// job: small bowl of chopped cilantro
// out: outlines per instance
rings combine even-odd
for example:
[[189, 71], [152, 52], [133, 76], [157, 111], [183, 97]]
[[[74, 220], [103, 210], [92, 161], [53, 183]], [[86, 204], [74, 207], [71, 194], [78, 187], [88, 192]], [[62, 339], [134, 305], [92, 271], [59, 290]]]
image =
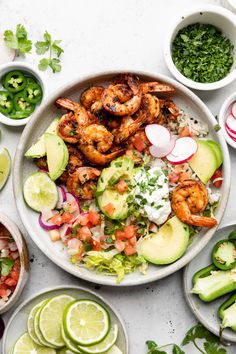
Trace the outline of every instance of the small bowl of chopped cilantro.
[[197, 9], [193, 9], [182, 15], [181, 19], [177, 21], [170, 31], [166, 40], [164, 53], [166, 62], [169, 69], [176, 79], [185, 85], [194, 89], [201, 90], [213, 90], [221, 88], [227, 85], [236, 79], [236, 21], [235, 16], [228, 10], [219, 6], [210, 5], [206, 5]]

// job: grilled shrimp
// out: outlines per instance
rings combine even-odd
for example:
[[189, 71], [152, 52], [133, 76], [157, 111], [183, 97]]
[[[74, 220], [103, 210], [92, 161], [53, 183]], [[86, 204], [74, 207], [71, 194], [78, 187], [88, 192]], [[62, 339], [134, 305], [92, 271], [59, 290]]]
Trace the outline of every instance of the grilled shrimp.
[[160, 112], [160, 106], [159, 99], [155, 96], [149, 94], [145, 94], [142, 99], [141, 108], [145, 114], [146, 116], [145, 124], [150, 124], [156, 121], [156, 119], [158, 116]]
[[217, 220], [215, 218], [198, 215], [193, 215], [196, 213], [200, 213], [204, 211], [207, 205], [208, 201], [208, 195], [206, 187], [200, 182], [192, 180], [186, 180], [179, 185], [173, 192], [172, 197], [172, 208], [178, 218], [185, 223], [195, 226], [204, 227], [213, 227], [217, 224]]
[[98, 165], [102, 166], [107, 164], [111, 162], [112, 160], [121, 155], [124, 153], [125, 149], [120, 149], [110, 153], [106, 155], [100, 152], [92, 145], [80, 144], [80, 149], [83, 153], [89, 162], [94, 165]]
[[152, 92], [155, 93], [165, 93], [169, 94], [174, 93], [176, 92], [175, 88], [171, 85], [165, 83], [155, 82], [145, 82], [147, 83], [143, 83], [139, 86], [141, 86], [142, 91], [144, 94]]
[[129, 116], [123, 117], [122, 122], [119, 128], [114, 132], [115, 134], [115, 138], [114, 140], [116, 144], [120, 144], [126, 140], [136, 132], [139, 127], [143, 124], [146, 119], [146, 114], [142, 111], [141, 111], [138, 116], [135, 120], [133, 118]]
[[77, 143], [79, 139], [78, 126], [79, 125], [78, 118], [76, 115], [71, 112], [69, 112], [61, 117], [58, 123], [57, 128], [57, 133], [64, 141], [68, 143], [75, 144]]
[[66, 109], [73, 112], [75, 117], [76, 123], [77, 121], [78, 126], [86, 126], [92, 123], [94, 123], [94, 121], [91, 121], [91, 117], [83, 106], [82, 106], [77, 102], [71, 100], [67, 98], [58, 98], [55, 103], [57, 107]]
[[[117, 116], [122, 116], [131, 115], [137, 111], [140, 107], [142, 94], [139, 83], [137, 77], [130, 75], [125, 76], [127, 84], [113, 84], [108, 87], [104, 91], [102, 95], [102, 99], [103, 107], [109, 112]], [[132, 92], [132, 97], [130, 97], [130, 92]]]
[[101, 172], [101, 171], [95, 168], [91, 167], [79, 167], [68, 177], [66, 185], [69, 192], [70, 192], [82, 199], [92, 199], [94, 196], [94, 191], [96, 187], [96, 182], [95, 182], [98, 178]]
[[90, 125], [82, 129], [81, 132], [80, 146], [83, 145], [92, 145], [96, 147], [98, 151], [103, 153], [107, 151], [111, 148], [113, 141], [114, 137], [112, 133], [107, 130], [103, 125], [93, 124]]
[[91, 109], [89, 108], [96, 102], [101, 101], [101, 96], [104, 90], [105, 89], [101, 86], [92, 86], [84, 91], [81, 95], [80, 100], [81, 104], [87, 109]]

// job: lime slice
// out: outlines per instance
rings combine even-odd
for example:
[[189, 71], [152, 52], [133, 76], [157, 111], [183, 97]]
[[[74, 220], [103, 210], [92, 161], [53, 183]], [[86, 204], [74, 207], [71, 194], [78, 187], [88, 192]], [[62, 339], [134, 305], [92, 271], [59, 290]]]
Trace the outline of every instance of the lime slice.
[[110, 330], [107, 335], [103, 341], [97, 344], [87, 347], [82, 346], [78, 346], [78, 348], [82, 351], [87, 354], [98, 354], [104, 353], [110, 349], [115, 343], [118, 335], [118, 327], [116, 324], [111, 326]]
[[31, 310], [28, 317], [27, 324], [28, 333], [33, 341], [37, 343], [39, 345], [44, 345], [44, 343], [42, 343], [36, 334], [34, 324], [35, 317], [37, 312], [48, 300], [49, 299], [46, 299], [35, 305]]
[[44, 304], [37, 310], [35, 315], [34, 322], [34, 330], [39, 342], [41, 343], [41, 345], [56, 349], [57, 347], [52, 345], [46, 341], [41, 332], [39, 326], [39, 322], [40, 314], [42, 307], [50, 300], [45, 300]]
[[104, 339], [108, 332], [110, 328], [110, 317], [106, 309], [96, 302], [91, 300], [79, 300], [69, 305], [64, 314], [63, 322], [64, 328], [71, 339], [81, 345], [92, 345], [98, 343]]
[[123, 354], [123, 352], [115, 345], [114, 345], [105, 353], [103, 354]]
[[66, 346], [62, 338], [61, 334], [61, 330], [63, 315], [64, 311], [69, 304], [75, 300], [73, 297], [65, 294], [62, 295], [59, 295], [51, 299], [45, 304], [41, 310], [40, 314], [39, 323], [40, 330], [42, 334], [46, 341], [55, 346], [60, 347]]
[[7, 149], [5, 148], [4, 147], [0, 153], [0, 190], [2, 189], [6, 182], [9, 176], [11, 168], [11, 158], [9, 153]]
[[27, 332], [18, 339], [15, 345], [13, 350], [13, 354], [56, 354], [56, 350], [54, 349], [40, 346], [34, 342], [33, 341]]
[[46, 209], [50, 209], [50, 210], [54, 209], [57, 203], [58, 199], [58, 193], [56, 185], [45, 172], [37, 172], [30, 175], [26, 180], [23, 187], [23, 192], [26, 203], [34, 210], [40, 212]]
[[62, 348], [58, 350], [57, 349], [57, 354], [75, 354], [75, 352], [67, 348]]
[[61, 334], [64, 341], [67, 347], [74, 353], [78, 353], [80, 354], [81, 352], [78, 348], [76, 343], [70, 339], [66, 333], [65, 332], [63, 325], [62, 324], [61, 330]]

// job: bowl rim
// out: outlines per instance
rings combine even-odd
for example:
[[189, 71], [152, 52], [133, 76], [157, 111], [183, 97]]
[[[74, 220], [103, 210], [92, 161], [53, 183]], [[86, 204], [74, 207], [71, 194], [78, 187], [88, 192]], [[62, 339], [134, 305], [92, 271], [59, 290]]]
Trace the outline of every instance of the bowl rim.
[[34, 237], [34, 231], [28, 223], [27, 218], [22, 211], [21, 204], [23, 200], [21, 182], [21, 164], [24, 157], [24, 152], [23, 147], [25, 142], [31, 134], [31, 128], [40, 117], [44, 109], [51, 101], [55, 101], [57, 97], [62, 96], [65, 90], [69, 90], [80, 83], [97, 79], [95, 78], [114, 76], [126, 72], [132, 73], [141, 77], [146, 76], [158, 81], [162, 81], [171, 84], [188, 97], [191, 97], [204, 112], [213, 125], [217, 123], [213, 115], [208, 108], [195, 93], [177, 81], [162, 74], [144, 71], [126, 70], [114, 70], [102, 72], [93, 72], [89, 75], [82, 76], [66, 84], [54, 91], [40, 107], [38, 111], [25, 128], [21, 136], [15, 155], [13, 167], [13, 177], [12, 181], [15, 200], [19, 214], [24, 225], [33, 240], [46, 255], [50, 259], [61, 268], [74, 275], [90, 282], [113, 286], [132, 286], [146, 284], [163, 278], [184, 267], [187, 263], [199, 253], [209, 241], [218, 227], [223, 215], [227, 204], [230, 188], [231, 169], [228, 148], [222, 133], [219, 130], [218, 135], [224, 158], [224, 169], [227, 170], [224, 181], [225, 189], [225, 193], [223, 193], [217, 217], [220, 222], [213, 228], [208, 230], [204, 236], [199, 242], [188, 254], [184, 254], [180, 259], [173, 263], [162, 268], [161, 274], [154, 274], [151, 276], [141, 276], [131, 282], [124, 282], [120, 284], [116, 284], [115, 279], [111, 282], [107, 276], [105, 281], [97, 278], [95, 272], [90, 275], [80, 274], [76, 271], [76, 266], [73, 270], [69, 265], [62, 261], [57, 259], [46, 247], [40, 247], [37, 243], [37, 237]]
[[88, 288], [83, 286], [71, 285], [58, 285], [60, 286], [51, 287], [47, 287], [42, 290], [31, 295], [18, 306], [13, 313], [7, 323], [2, 340], [2, 348], [5, 349], [5, 344], [8, 330], [15, 317], [20, 311], [20, 310], [30, 302], [39, 296], [51, 291], [59, 290], [63, 291], [71, 289], [87, 292], [91, 294], [100, 300], [108, 306], [113, 312], [119, 321], [121, 325], [124, 334], [125, 340], [125, 344], [126, 354], [130, 353], [129, 352], [129, 339], [128, 334], [125, 323], [118, 310], [105, 297], [93, 291]]
[[[207, 12], [219, 15], [225, 18], [236, 28], [236, 15], [229, 10], [225, 8], [218, 5], [209, 5], [205, 4], [197, 7], [194, 6], [182, 13], [177, 16], [174, 22], [170, 27], [165, 38], [164, 43], [164, 56], [166, 64], [168, 68], [171, 73], [178, 81], [187, 86], [193, 89], [204, 91], [209, 91], [218, 89], [223, 87], [233, 82], [236, 78], [236, 68], [233, 68], [233, 65], [236, 64], [236, 57], [232, 66], [232, 70], [222, 79], [218, 81], [211, 83], [202, 83], [196, 82], [184, 76], [177, 68], [174, 63], [172, 59], [171, 50], [172, 41], [173, 41], [172, 37], [177, 27], [189, 17], [193, 15], [202, 13]], [[220, 29], [222, 27], [218, 26]]]
[[19, 251], [20, 257], [20, 274], [18, 282], [16, 287], [12, 295], [6, 303], [0, 310], [0, 314], [2, 314], [9, 310], [16, 302], [19, 298], [28, 279], [29, 271], [29, 264], [28, 251], [26, 243], [19, 229], [15, 223], [10, 219], [4, 213], [0, 211], [0, 224], [2, 224], [10, 233], [12, 237], [16, 243]]
[[[27, 69], [31, 71], [32, 71], [37, 79], [39, 79], [43, 92], [43, 97], [38, 107], [36, 107], [36, 112], [41, 104], [44, 102], [48, 94], [46, 81], [43, 77], [43, 76], [38, 69], [37, 69], [32, 65], [26, 62], [20, 61], [13, 61], [0, 65], [0, 73], [4, 70], [9, 69], [10, 71], [12, 67], [19, 67], [19, 71], [20, 69], [27, 71]], [[35, 110], [29, 117], [21, 119], [12, 119], [0, 113], [0, 123], [4, 124], [4, 125], [16, 127], [26, 125], [31, 118], [32, 118], [35, 113]]]
[[221, 127], [221, 129], [225, 138], [225, 139], [229, 145], [235, 149], [236, 149], [236, 141], [233, 141], [228, 134], [225, 128], [225, 124], [226, 114], [227, 110], [231, 104], [235, 101], [236, 101], [236, 92], [233, 92], [223, 103], [220, 110], [219, 115], [219, 124]]

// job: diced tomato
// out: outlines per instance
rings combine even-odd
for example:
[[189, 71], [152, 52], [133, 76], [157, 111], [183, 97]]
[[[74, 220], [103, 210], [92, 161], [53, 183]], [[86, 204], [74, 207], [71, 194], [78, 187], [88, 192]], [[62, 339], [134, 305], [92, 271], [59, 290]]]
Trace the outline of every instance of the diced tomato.
[[121, 240], [126, 240], [126, 236], [124, 231], [120, 230], [116, 230], [115, 233], [115, 235], [116, 239]]
[[108, 204], [103, 207], [103, 208], [107, 214], [111, 216], [113, 213], [115, 209], [114, 205], [112, 203], [108, 203]]
[[59, 213], [55, 215], [49, 220], [54, 224], [60, 226], [63, 224], [63, 220], [61, 215]]
[[2, 297], [6, 297], [7, 295], [7, 290], [3, 289], [0, 289], [0, 296]]
[[190, 179], [190, 175], [189, 172], [181, 172], [179, 176], [179, 182], [183, 182], [189, 179]]
[[179, 179], [179, 175], [174, 172], [171, 172], [168, 176], [169, 182], [172, 183], [177, 183]]
[[128, 239], [133, 238], [131, 237], [135, 236], [136, 227], [133, 225], [127, 225], [129, 226], [125, 226], [124, 230], [125, 234], [125, 237]]
[[88, 215], [88, 219], [90, 223], [91, 222], [92, 225], [97, 226], [95, 225], [100, 225], [101, 221], [100, 214], [98, 212], [94, 211], [90, 211]]
[[136, 253], [136, 247], [129, 244], [128, 243], [125, 247], [124, 252], [126, 256], [132, 255]]
[[9, 286], [11, 287], [12, 286], [16, 286], [17, 282], [16, 280], [9, 277], [9, 278], [6, 279], [4, 283]]
[[130, 245], [135, 246], [136, 246], [137, 240], [136, 236], [135, 236], [129, 239], [129, 241]]
[[100, 251], [101, 250], [101, 246], [100, 242], [93, 240], [91, 240], [92, 250], [95, 251]]
[[0, 290], [7, 290], [8, 288], [8, 286], [7, 285], [3, 283], [4, 284], [0, 284]]
[[126, 180], [121, 179], [115, 186], [115, 190], [116, 188], [117, 192], [122, 193], [127, 192], [129, 187], [128, 188], [128, 184], [124, 181]]
[[10, 277], [15, 280], [18, 281], [19, 277], [19, 271], [11, 269], [13, 270], [10, 272]]
[[89, 241], [91, 238], [92, 233], [91, 233], [90, 229], [86, 226], [82, 226], [78, 231], [78, 235], [77, 233], [79, 239], [85, 242], [85, 241]]
[[140, 136], [138, 136], [138, 135], [134, 137], [133, 144], [136, 149], [140, 152], [141, 152], [146, 148], [146, 144], [145, 143]]
[[189, 128], [189, 127], [186, 126], [184, 127], [180, 130], [179, 137], [192, 137], [192, 134]]
[[68, 203], [68, 211], [69, 213], [73, 213], [78, 210], [78, 205], [76, 201], [75, 200], [70, 203]]
[[215, 180], [219, 178], [223, 178], [222, 169], [220, 168], [216, 170], [214, 174], [211, 178], [211, 180], [213, 184], [216, 188], [221, 188], [223, 181], [223, 179], [222, 179], [215, 181]]
[[125, 242], [121, 241], [120, 239], [116, 239], [114, 245], [116, 249], [120, 252], [122, 252], [125, 248]]
[[17, 271], [19, 272], [20, 268], [20, 259], [16, 259], [14, 264], [12, 270]]
[[62, 215], [62, 219], [63, 223], [70, 223], [74, 218], [74, 216], [68, 212], [64, 212]]
[[88, 221], [89, 223], [89, 213], [81, 213], [83, 214], [79, 214], [77, 219], [80, 225], [84, 226], [87, 225]]

